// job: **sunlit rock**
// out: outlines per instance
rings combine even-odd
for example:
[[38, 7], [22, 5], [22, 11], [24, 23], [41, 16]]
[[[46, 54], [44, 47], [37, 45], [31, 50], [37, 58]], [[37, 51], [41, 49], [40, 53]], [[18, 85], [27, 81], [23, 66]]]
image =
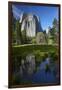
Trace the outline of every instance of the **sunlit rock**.
[[41, 25], [40, 24], [39, 17], [30, 13], [25, 14], [27, 13], [22, 13], [20, 17], [21, 30], [21, 31], [26, 30], [26, 35], [29, 37], [35, 37], [37, 32], [40, 31], [42, 31]]

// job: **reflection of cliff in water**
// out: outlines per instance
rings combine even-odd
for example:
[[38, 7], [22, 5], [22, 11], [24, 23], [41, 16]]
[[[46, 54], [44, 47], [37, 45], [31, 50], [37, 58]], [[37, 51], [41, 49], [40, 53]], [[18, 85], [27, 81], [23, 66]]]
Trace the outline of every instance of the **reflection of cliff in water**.
[[44, 84], [51, 83], [59, 83], [59, 76], [57, 68], [57, 66], [54, 61], [53, 61], [51, 57], [46, 57], [45, 60], [40, 60], [42, 61], [38, 64], [37, 64], [35, 55], [31, 54], [29, 54], [24, 58], [26, 59], [22, 59], [21, 58], [20, 63], [18, 70], [14, 70], [18, 72], [14, 72], [14, 75], [16, 79], [15, 80], [16, 85], [17, 84], [30, 83], [34, 83], [38, 84], [38, 83], [42, 84], [46, 83]]
[[26, 56], [26, 60], [22, 59], [21, 61], [20, 70], [20, 74], [23, 75], [23, 73], [30, 74], [32, 74], [34, 72], [35, 68], [35, 56], [31, 54], [30, 54]]

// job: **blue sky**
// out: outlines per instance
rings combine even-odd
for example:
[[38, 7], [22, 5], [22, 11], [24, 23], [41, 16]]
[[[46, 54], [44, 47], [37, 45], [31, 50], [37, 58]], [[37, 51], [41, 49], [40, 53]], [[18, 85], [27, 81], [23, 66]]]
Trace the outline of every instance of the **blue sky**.
[[49, 26], [52, 27], [52, 23], [55, 17], [58, 21], [59, 17], [58, 19], [59, 16], [58, 15], [59, 11], [58, 7], [46, 6], [36, 6], [30, 5], [32, 6], [28, 5], [12, 5], [12, 9], [14, 17], [17, 19], [19, 19], [21, 14], [21, 13], [25, 12], [26, 13], [30, 13], [34, 14], [38, 16], [42, 27], [43, 29], [44, 30], [48, 28]]

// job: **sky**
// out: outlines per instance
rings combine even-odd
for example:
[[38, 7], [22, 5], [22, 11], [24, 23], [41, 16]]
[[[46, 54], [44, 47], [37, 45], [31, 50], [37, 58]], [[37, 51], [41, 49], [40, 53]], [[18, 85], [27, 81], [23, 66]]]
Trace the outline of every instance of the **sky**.
[[36, 6], [32, 5], [22, 5], [18, 4], [20, 5], [14, 5], [13, 3], [12, 7], [12, 11], [15, 18], [18, 19], [20, 18], [21, 14], [25, 12], [26, 13], [31, 13], [37, 15], [39, 18], [39, 20], [41, 24], [41, 26], [43, 30], [47, 30], [49, 26], [52, 27], [52, 24], [55, 17], [58, 21], [59, 17], [59, 10], [57, 6], [56, 7], [52, 6], [54, 7], [50, 6], [42, 6], [34, 5]]

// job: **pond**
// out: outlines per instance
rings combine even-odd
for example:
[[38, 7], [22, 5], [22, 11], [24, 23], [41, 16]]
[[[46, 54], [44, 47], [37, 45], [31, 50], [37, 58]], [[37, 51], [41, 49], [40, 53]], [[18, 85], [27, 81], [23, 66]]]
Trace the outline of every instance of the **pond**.
[[29, 84], [27, 83], [34, 84], [42, 84], [40, 85], [47, 84], [55, 84], [59, 83], [59, 75], [58, 64], [52, 60], [52, 57], [49, 57], [49, 56], [45, 58], [43, 59], [45, 60], [41, 60], [39, 64], [37, 64], [35, 55], [31, 54], [29, 54], [25, 57], [25, 61], [24, 59], [21, 59], [20, 63], [21, 63], [19, 66], [18, 70], [16, 71], [15, 69], [14, 74], [14, 78], [15, 76], [14, 83], [17, 84]]

